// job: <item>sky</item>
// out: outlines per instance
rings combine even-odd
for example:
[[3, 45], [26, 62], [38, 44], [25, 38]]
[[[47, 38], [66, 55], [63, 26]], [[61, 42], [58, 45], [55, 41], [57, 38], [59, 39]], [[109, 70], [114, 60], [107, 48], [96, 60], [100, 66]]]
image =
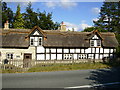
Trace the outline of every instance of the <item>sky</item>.
[[[62, 21], [67, 25], [67, 29], [73, 30], [72, 29], [73, 27], [75, 31], [81, 31], [86, 28], [89, 27], [93, 26], [94, 24], [93, 25], [93, 20], [97, 20], [99, 16], [100, 8], [102, 7], [103, 3], [102, 1], [98, 2], [82, 2], [76, 1], [78, 2], [72, 1], [72, 2], [69, 0], [65, 1], [67, 0], [60, 0], [59, 2], [51, 1], [41, 2], [36, 0], [32, 2], [32, 5], [33, 11], [37, 11], [38, 7], [41, 12], [46, 11], [48, 14], [48, 12], [52, 12], [52, 19], [54, 22], [58, 22], [61, 23]], [[15, 13], [17, 8], [18, 3], [21, 5], [21, 13], [25, 12], [26, 7], [28, 2], [11, 2], [7, 2], [8, 7], [10, 7]]]

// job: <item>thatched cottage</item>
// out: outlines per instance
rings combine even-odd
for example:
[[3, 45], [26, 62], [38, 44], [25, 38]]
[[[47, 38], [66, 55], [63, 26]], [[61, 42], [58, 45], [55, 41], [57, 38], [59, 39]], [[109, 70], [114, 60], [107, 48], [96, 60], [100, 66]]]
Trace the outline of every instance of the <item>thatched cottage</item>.
[[0, 37], [2, 37], [1, 44], [0, 52], [0, 56], [1, 60], [7, 59], [10, 60], [25, 60], [29, 59], [34, 60], [72, 60], [91, 59], [102, 59], [106, 57], [109, 58], [114, 58], [115, 56], [116, 47], [118, 46], [118, 43], [115, 37], [115, 35], [114, 33], [106, 32], [99, 32], [96, 30], [95, 30], [91, 32], [83, 32], [69, 31], [65, 31], [66, 28], [64, 24], [62, 24], [60, 28], [62, 30], [42, 30], [40, 27], [36, 26], [32, 28], [34, 29], [9, 29], [8, 25], [8, 21], [5, 25], [5, 28], [0, 30]]

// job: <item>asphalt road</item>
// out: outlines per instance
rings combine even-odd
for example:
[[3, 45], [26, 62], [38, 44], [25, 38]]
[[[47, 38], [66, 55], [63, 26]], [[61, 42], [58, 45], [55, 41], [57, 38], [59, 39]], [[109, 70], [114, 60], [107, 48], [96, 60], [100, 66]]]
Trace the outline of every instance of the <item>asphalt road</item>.
[[[28, 73], [24, 73], [8, 74], [2, 74], [2, 88], [64, 88], [69, 87], [84, 86], [82, 87], [89, 85], [102, 84], [109, 83], [120, 82], [120, 68], [111, 68], [113, 69], [108, 69], [92, 70], [82, 70], [68, 71], [64, 71], [48, 72], [40, 72]], [[118, 86], [120, 86], [119, 84]]]

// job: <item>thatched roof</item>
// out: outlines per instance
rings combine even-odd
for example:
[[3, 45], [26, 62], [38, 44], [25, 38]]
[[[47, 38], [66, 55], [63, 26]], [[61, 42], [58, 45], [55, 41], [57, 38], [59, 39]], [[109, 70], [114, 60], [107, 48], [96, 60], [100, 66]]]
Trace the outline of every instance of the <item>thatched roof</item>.
[[[86, 48], [84, 47], [89, 47], [90, 45], [89, 40], [94, 33], [90, 32], [74, 32], [68, 31], [68, 32], [52, 31], [45, 31], [47, 38], [48, 39], [44, 41], [44, 46], [49, 47], [82, 47]], [[108, 32], [104, 33], [100, 33], [100, 34], [99, 38], [100, 36], [102, 40], [102, 46], [105, 47], [117, 47], [118, 45], [118, 43], [115, 37], [115, 34], [113, 33]]]
[[1, 29], [0, 32], [2, 30], [2, 33], [0, 33], [0, 39], [1, 37], [0, 44], [3, 44], [1, 45], [0, 46], [1, 47], [12, 47], [16, 48], [17, 47], [21, 48], [24, 47], [28, 47], [29, 45], [29, 41], [25, 39], [25, 36], [28, 35], [28, 34], [30, 30], [24, 29], [26, 30], [16, 29], [12, 29], [8, 30]]
[[[77, 32], [73, 31], [75, 32], [69, 31], [63, 32], [56, 30], [42, 30], [42, 35], [43, 33], [45, 37], [43, 45], [45, 47], [79, 47], [86, 48], [90, 46], [89, 40], [92, 35], [96, 34], [96, 31], [95, 33], [93, 32]], [[20, 29], [12, 29], [10, 30], [2, 30], [2, 34], [1, 32], [0, 36], [2, 36], [2, 47], [29, 47], [29, 38], [25, 38], [31, 34], [31, 31], [30, 29], [18, 30]], [[107, 32], [105, 33], [99, 33], [98, 31], [98, 35], [101, 37], [102, 41], [102, 46], [105, 47], [117, 47], [118, 45], [118, 43], [115, 37], [115, 35], [116, 34]], [[34, 29], [39, 28], [37, 27], [35, 28]], [[33, 32], [34, 30], [32, 28], [32, 30]]]

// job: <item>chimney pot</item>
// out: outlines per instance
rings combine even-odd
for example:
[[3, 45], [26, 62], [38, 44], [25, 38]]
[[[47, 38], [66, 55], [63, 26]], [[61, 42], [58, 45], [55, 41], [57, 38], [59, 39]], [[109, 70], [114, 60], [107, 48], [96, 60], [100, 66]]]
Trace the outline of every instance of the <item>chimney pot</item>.
[[66, 31], [66, 26], [63, 21], [62, 21], [60, 25], [60, 31]]
[[4, 22], [4, 29], [9, 29], [9, 24], [8, 19], [5, 24]]

